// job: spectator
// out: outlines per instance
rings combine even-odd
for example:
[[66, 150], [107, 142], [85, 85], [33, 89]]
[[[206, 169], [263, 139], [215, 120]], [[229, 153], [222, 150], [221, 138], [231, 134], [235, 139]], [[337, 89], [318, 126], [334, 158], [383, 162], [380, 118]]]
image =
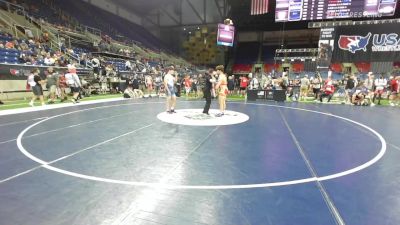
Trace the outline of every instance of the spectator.
[[367, 105], [367, 103], [365, 101], [368, 94], [368, 90], [363, 82], [359, 82], [352, 95], [352, 101], [351, 99], [352, 104], [357, 105]]
[[123, 97], [126, 98], [135, 98], [137, 97], [134, 91], [133, 90], [132, 86], [129, 86], [125, 89]]
[[[268, 78], [265, 73], [262, 73], [260, 81], [260, 87], [261, 89], [265, 89], [267, 85], [268, 79]], [[229, 79], [228, 81], [228, 89], [229, 87]]]
[[154, 84], [155, 82], [155, 87], [156, 93], [159, 97], [162, 83], [162, 77], [160, 72], [157, 72], [156, 75], [155, 80]]
[[116, 73], [113, 66], [114, 65], [108, 64], [105, 69], [106, 73], [106, 77], [111, 77], [109, 76], [115, 77], [116, 75]]
[[76, 67], [73, 65], [68, 65], [68, 73], [66, 74], [65, 75], [66, 82], [71, 89], [71, 92], [73, 92], [73, 96], [72, 101], [75, 105], [75, 103], [79, 103], [78, 98], [78, 97], [80, 93], [81, 86], [82, 86], [78, 76], [76, 72]]
[[328, 74], [328, 77], [324, 84], [324, 85], [321, 91], [323, 92], [320, 95], [320, 101], [322, 104], [324, 96], [325, 97], [328, 97], [328, 101], [329, 103], [332, 98], [334, 93], [335, 88], [334, 87], [332, 78]]
[[357, 86], [355, 78], [353, 75], [349, 75], [346, 80], [347, 81], [345, 87], [346, 100], [345, 101], [346, 104], [351, 104], [351, 96], [354, 90], [353, 89]]
[[90, 62], [92, 62], [93, 72], [96, 78], [98, 75], [102, 75], [100, 73], [100, 61], [97, 57], [93, 57], [92, 61]]
[[364, 81], [364, 85], [368, 90], [368, 97], [371, 102], [370, 103], [371, 107], [372, 106], [376, 105], [371, 101], [373, 99], [374, 95], [375, 84], [374, 83], [374, 74], [371, 72], [368, 73], [368, 78]]
[[148, 74], [148, 75], [145, 76], [145, 85], [147, 89], [147, 94], [148, 92], [149, 97], [151, 97], [151, 95], [153, 88], [153, 81], [152, 76]]
[[139, 80], [137, 76], [138, 75], [135, 75], [132, 81], [132, 87], [137, 97], [142, 98], [144, 95], [142, 91], [140, 90], [139, 85]]
[[256, 74], [255, 73], [254, 77], [251, 77], [249, 74], [249, 78], [251, 78], [250, 85], [249, 84], [249, 89], [254, 90], [258, 90], [260, 85], [259, 86], [259, 81]]
[[127, 71], [131, 71], [132, 70], [132, 66], [130, 61], [128, 60], [126, 60], [125, 65], [126, 72]]
[[198, 86], [199, 82], [196, 75], [194, 75], [192, 81], [191, 85], [191, 89], [195, 95], [196, 99], [198, 96]]
[[312, 83], [313, 91], [315, 99], [316, 100], [318, 99], [318, 95], [319, 95], [322, 84], [322, 80], [321, 76], [317, 73], [316, 77], [313, 80], [312, 78]]
[[373, 99], [373, 103], [375, 103], [376, 96], [378, 96], [378, 105], [382, 104], [380, 103], [382, 95], [384, 92], [387, 85], [387, 81], [382, 75], [377, 79], [375, 81], [375, 94]]
[[308, 75], [305, 75], [300, 81], [300, 100], [303, 100], [304, 101], [308, 94], [309, 89], [310, 85], [310, 80], [308, 79]]
[[44, 60], [44, 64], [47, 66], [54, 66], [55, 62], [55, 59], [52, 57], [51, 56], [49, 52], [48, 54], [47, 52], [46, 57]]
[[5, 47], [7, 49], [14, 49], [15, 45], [14, 43], [15, 42], [10, 41], [6, 42]]
[[28, 83], [31, 88], [32, 92], [33, 92], [33, 96], [29, 104], [32, 108], [34, 105], [34, 101], [39, 98], [43, 107], [45, 104], [43, 94], [42, 84], [43, 84], [47, 81], [43, 81], [39, 75], [39, 69], [33, 69], [28, 77]]
[[60, 98], [61, 98], [60, 102], [63, 102], [67, 100], [67, 96], [65, 90], [67, 87], [66, 78], [65, 80], [65, 75], [63, 74], [62, 73], [59, 77], [58, 81], [59, 87]]
[[192, 81], [189, 75], [186, 75], [184, 79], [184, 83], [183, 81], [185, 89], [186, 101], [189, 97], [189, 93], [191, 92], [191, 88], [192, 84], [191, 86]]
[[247, 88], [249, 80], [248, 79], [246, 76], [242, 75], [239, 79], [240, 79], [240, 92], [241, 96], [244, 96], [246, 93]]
[[58, 73], [54, 71], [53, 67], [49, 67], [47, 70], [47, 83], [46, 87], [49, 92], [49, 95], [48, 104], [53, 104], [55, 101], [57, 88], [59, 88], [59, 82]]
[[399, 84], [400, 76], [396, 76], [398, 77], [394, 77], [390, 82], [390, 90], [391, 92], [389, 98], [389, 102], [391, 106], [394, 106], [399, 104]]

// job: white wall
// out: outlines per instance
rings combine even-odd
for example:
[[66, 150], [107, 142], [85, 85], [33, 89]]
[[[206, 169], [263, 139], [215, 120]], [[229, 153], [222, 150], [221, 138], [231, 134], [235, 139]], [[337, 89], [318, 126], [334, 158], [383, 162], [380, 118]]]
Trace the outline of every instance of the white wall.
[[32, 93], [30, 92], [7, 93], [1, 93], [4, 91], [19, 91], [26, 90], [26, 80], [1, 80], [0, 83], [0, 100], [4, 100], [20, 98], [24, 98], [24, 97], [28, 98], [32, 96]]

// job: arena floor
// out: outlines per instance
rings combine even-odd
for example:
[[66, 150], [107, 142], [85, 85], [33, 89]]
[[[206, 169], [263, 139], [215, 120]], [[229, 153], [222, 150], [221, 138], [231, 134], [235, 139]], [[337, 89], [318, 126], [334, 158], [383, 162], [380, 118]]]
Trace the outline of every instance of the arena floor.
[[[221, 118], [201, 116], [195, 109], [203, 108], [203, 101], [178, 101], [178, 114], [164, 115], [165, 105], [163, 99], [104, 102], [0, 116], [0, 225], [59, 225], [160, 224], [213, 224], [218, 225], [251, 224], [290, 225], [391, 225], [400, 224], [400, 168], [399, 109], [386, 107], [361, 107], [341, 105], [261, 102], [248, 103], [238, 102], [228, 102], [229, 114]], [[217, 103], [213, 102], [212, 108], [217, 108]]]

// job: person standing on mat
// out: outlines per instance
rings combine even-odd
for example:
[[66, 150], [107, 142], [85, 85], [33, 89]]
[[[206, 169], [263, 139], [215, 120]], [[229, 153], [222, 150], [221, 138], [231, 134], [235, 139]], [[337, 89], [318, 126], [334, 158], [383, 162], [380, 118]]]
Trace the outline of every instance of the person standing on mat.
[[213, 87], [213, 83], [215, 82], [213, 75], [212, 75], [214, 71], [211, 69], [205, 74], [204, 83], [203, 93], [205, 100], [206, 98], [206, 103], [203, 110], [203, 113], [209, 115], [209, 111], [211, 104], [212, 95], [211, 92]]
[[382, 98], [382, 95], [385, 91], [385, 89], [387, 85], [387, 81], [382, 74], [378, 79], [375, 80], [375, 94], [373, 98], [373, 103], [375, 103], [375, 99], [377, 95], [378, 99], [378, 105], [382, 104], [380, 102]]
[[224, 115], [226, 108], [226, 97], [228, 93], [227, 82], [227, 77], [225, 73], [224, 72], [224, 66], [222, 65], [220, 65], [216, 67], [216, 72], [218, 76], [218, 81], [215, 87], [216, 90], [218, 90], [218, 97], [220, 113], [215, 116], [220, 117]]
[[176, 74], [172, 65], [168, 70], [168, 71], [164, 78], [164, 84], [166, 91], [166, 96], [167, 102], [166, 100], [167, 113], [172, 114], [172, 113], [176, 113], [174, 109], [176, 105], [176, 101], [175, 84], [177, 80]]
[[77, 71], [75, 66], [73, 65], [68, 65], [68, 73], [66, 74], [65, 75], [66, 82], [70, 88], [73, 93], [73, 96], [72, 101], [75, 105], [75, 103], [79, 103], [78, 96], [79, 96], [82, 85], [77, 74]]
[[30, 75], [28, 77], [28, 83], [30, 86], [32, 90], [33, 94], [33, 96], [30, 102], [29, 101], [29, 105], [33, 107], [34, 105], [34, 101], [39, 98], [43, 107], [45, 105], [44, 101], [42, 84], [46, 83], [46, 81], [41, 79], [40, 74], [39, 76], [40, 70], [36, 68], [32, 70]]

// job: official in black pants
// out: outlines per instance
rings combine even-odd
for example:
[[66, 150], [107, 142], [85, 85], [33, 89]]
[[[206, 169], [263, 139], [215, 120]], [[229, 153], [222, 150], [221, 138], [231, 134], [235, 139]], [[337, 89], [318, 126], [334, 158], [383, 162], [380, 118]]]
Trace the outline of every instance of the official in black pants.
[[205, 74], [205, 79], [203, 91], [203, 95], [206, 100], [206, 104], [203, 110], [203, 113], [209, 115], [209, 110], [211, 105], [211, 101], [212, 97], [211, 92], [213, 85], [213, 81], [212, 72], [214, 72], [210, 70], [209, 72]]

